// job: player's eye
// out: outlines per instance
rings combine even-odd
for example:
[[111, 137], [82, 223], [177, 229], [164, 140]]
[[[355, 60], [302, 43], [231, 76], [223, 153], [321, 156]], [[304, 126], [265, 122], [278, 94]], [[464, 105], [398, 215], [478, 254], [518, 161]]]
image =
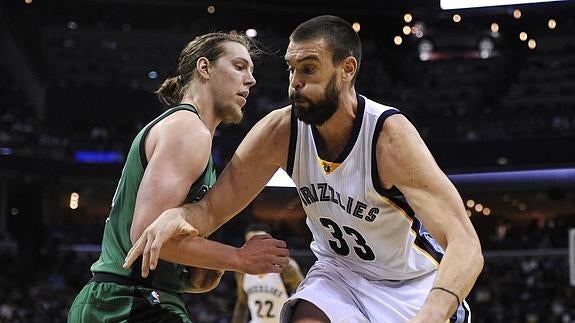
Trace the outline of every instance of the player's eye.
[[306, 66], [303, 71], [307, 74], [311, 74], [315, 72], [315, 70], [316, 70], [314, 66]]

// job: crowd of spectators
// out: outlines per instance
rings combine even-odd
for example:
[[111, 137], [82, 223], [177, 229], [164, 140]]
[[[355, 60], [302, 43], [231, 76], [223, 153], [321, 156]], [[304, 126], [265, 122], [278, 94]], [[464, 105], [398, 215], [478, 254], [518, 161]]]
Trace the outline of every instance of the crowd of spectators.
[[[34, 42], [30, 62], [45, 83], [47, 98], [42, 107], [35, 106], [7, 62], [0, 62], [0, 160], [8, 156], [71, 163], [77, 151], [114, 151], [123, 157], [134, 134], [161, 109], [151, 93], [163, 78], [170, 76], [180, 48], [191, 36], [202, 32], [200, 20], [190, 27], [175, 23], [165, 32], [145, 30], [128, 23], [108, 23], [97, 19], [85, 20], [61, 16], [56, 19], [45, 18], [35, 34], [13, 35], [25, 51], [27, 39]], [[575, 139], [575, 57], [574, 22], [571, 16], [554, 34], [540, 32], [539, 47], [535, 50], [504, 45], [495, 56], [485, 59], [460, 58], [421, 62], [414, 46], [398, 49], [367, 33], [363, 34], [364, 56], [357, 88], [360, 93], [403, 110], [410, 114], [427, 142], [468, 144], [537, 139]], [[574, 220], [568, 217], [545, 218], [522, 223], [494, 216], [490, 218], [472, 218], [480, 234], [486, 257], [484, 270], [467, 300], [472, 308], [473, 322], [575, 322], [575, 287], [568, 285], [567, 228], [575, 226]], [[12, 222], [0, 227], [0, 317], [0, 322], [65, 322], [68, 308], [74, 296], [90, 277], [89, 266], [96, 258], [103, 222], [76, 219], [42, 226], [41, 218], [30, 232], [10, 232]], [[256, 69], [258, 84], [252, 92], [246, 109], [246, 120], [242, 125], [223, 127], [216, 134], [214, 150], [216, 162], [220, 168], [248, 129], [267, 112], [286, 104], [287, 75], [282, 56], [288, 35], [270, 26], [259, 30], [258, 41], [270, 48]], [[186, 296], [189, 313], [195, 322], [229, 323], [235, 299], [235, 282], [231, 273], [226, 273], [217, 289], [210, 293]], [[314, 258], [306, 248], [308, 241], [286, 228], [277, 228], [275, 234], [297, 248], [291, 252], [301, 264], [310, 264]], [[214, 238], [239, 246], [243, 238], [237, 229], [246, 223], [224, 226]], [[0, 169], [9, 173], [14, 169]]]
[[[70, 161], [77, 150], [107, 150], [125, 153], [131, 137], [144, 123], [160, 112], [160, 107], [151, 93], [164, 78], [174, 74], [173, 68], [179, 49], [190, 38], [190, 34], [203, 32], [200, 28], [162, 32], [101, 21], [64, 20], [60, 18], [46, 24], [39, 35], [42, 40], [31, 64], [37, 63], [35, 70], [41, 71], [47, 93], [42, 113], [28, 102], [6, 66], [0, 66], [3, 91], [0, 101], [0, 152]], [[396, 106], [409, 114], [418, 126], [424, 138], [431, 143], [495, 142], [539, 138], [574, 138], [575, 129], [575, 42], [571, 36], [575, 29], [575, 24], [572, 18], [562, 22], [561, 30], [543, 33], [539, 37], [540, 46], [535, 50], [510, 46], [499, 49], [498, 54], [486, 59], [457, 57], [450, 59], [420, 61], [416, 46], [396, 49], [369, 33], [363, 34], [364, 52], [362, 69], [357, 86], [359, 92], [382, 102]], [[259, 29], [258, 41], [270, 47], [270, 55], [264, 55], [256, 69], [257, 84], [245, 109], [246, 121], [238, 127], [225, 128], [217, 134], [225, 142], [243, 136], [250, 127], [266, 113], [287, 103], [286, 96], [287, 76], [281, 54], [288, 36], [269, 26]], [[441, 31], [436, 30], [434, 37], [441, 37]]]
[[[575, 322], [575, 286], [569, 286], [569, 270], [567, 248], [567, 223], [557, 223], [552, 221], [539, 225], [522, 225], [506, 223], [507, 232], [518, 232], [512, 235], [501, 234], [501, 228], [495, 226], [492, 233], [481, 238], [485, 250], [485, 267], [467, 301], [472, 308], [473, 322], [497, 323], [510, 322], [525, 323], [549, 322], [566, 323]], [[89, 266], [98, 256], [98, 251], [60, 245], [52, 241], [45, 241], [42, 248], [33, 254], [23, 253], [14, 245], [2, 245], [0, 249], [0, 260], [4, 265], [0, 267], [0, 285], [2, 289], [0, 296], [0, 322], [25, 322], [58, 323], [65, 322], [67, 311], [75, 295], [90, 277]], [[189, 294], [185, 296], [188, 311], [195, 322], [218, 323], [230, 322], [235, 300], [235, 284], [233, 273], [227, 272], [215, 291], [205, 294]], [[239, 246], [243, 230], [235, 230], [241, 221], [223, 227], [214, 238]], [[307, 250], [292, 250], [292, 255], [302, 264], [302, 269], [305, 273], [314, 256]], [[490, 249], [495, 240], [506, 240], [505, 249]], [[286, 232], [273, 232], [280, 236]]]

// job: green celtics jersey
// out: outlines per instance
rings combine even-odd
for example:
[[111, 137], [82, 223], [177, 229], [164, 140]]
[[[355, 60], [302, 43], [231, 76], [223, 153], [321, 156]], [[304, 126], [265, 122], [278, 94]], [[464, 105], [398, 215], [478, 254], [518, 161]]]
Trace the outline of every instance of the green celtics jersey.
[[[194, 106], [183, 104], [178, 106], [171, 108], [146, 125], [135, 137], [129, 150], [119, 183], [113, 198], [110, 214], [106, 221], [102, 243], [102, 249], [100, 257], [91, 267], [91, 272], [98, 272], [109, 273], [133, 279], [135, 281], [141, 283], [139, 260], [128, 271], [122, 268], [125, 256], [132, 246], [130, 238], [130, 230], [133, 218], [137, 194], [147, 163], [145, 151], [145, 140], [151, 128], [160, 121], [176, 111], [185, 110], [198, 114]], [[171, 263], [160, 260], [155, 270], [150, 272], [149, 276], [144, 283], [151, 287], [167, 291], [182, 292], [189, 286], [188, 273], [185, 266]], [[211, 156], [203, 173], [191, 187], [185, 202], [195, 202], [202, 198], [215, 181], [216, 175]], [[188, 147], [185, 149], [192, 149], [195, 147]]]

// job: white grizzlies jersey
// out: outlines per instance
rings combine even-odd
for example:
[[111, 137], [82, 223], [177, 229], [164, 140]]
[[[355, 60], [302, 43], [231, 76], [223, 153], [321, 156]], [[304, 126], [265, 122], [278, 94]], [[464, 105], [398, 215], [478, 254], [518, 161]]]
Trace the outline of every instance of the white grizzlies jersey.
[[318, 155], [314, 138], [316, 129], [298, 120], [292, 115], [292, 125], [287, 172], [291, 175], [295, 183], [307, 217], [306, 222], [315, 240], [311, 244], [311, 249], [318, 259], [331, 262], [339, 266], [343, 266], [371, 280], [404, 280], [421, 276], [436, 269], [444, 252], [424, 229], [412, 210], [397, 189], [385, 190], [380, 183], [376, 163], [375, 148], [377, 139], [383, 124], [387, 117], [400, 112], [390, 107], [382, 105], [358, 95], [358, 106], [351, 137], [341, 155], [333, 162], [323, 161]]
[[280, 312], [284, 303], [288, 300], [287, 292], [280, 274], [271, 273], [263, 275], [255, 275], [243, 274], [243, 288], [247, 295], [248, 299], [248, 305], [251, 317], [251, 323], [279, 323]]

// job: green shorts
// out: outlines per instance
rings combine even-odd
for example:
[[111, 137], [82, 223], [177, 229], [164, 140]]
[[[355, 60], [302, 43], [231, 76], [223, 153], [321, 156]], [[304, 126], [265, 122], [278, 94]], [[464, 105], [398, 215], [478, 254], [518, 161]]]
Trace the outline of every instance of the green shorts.
[[145, 287], [123, 285], [111, 282], [89, 282], [79, 293], [72, 304], [68, 316], [68, 323], [128, 322], [180, 322], [191, 323], [185, 307], [184, 301], [181, 295], [174, 293], [169, 293]]

